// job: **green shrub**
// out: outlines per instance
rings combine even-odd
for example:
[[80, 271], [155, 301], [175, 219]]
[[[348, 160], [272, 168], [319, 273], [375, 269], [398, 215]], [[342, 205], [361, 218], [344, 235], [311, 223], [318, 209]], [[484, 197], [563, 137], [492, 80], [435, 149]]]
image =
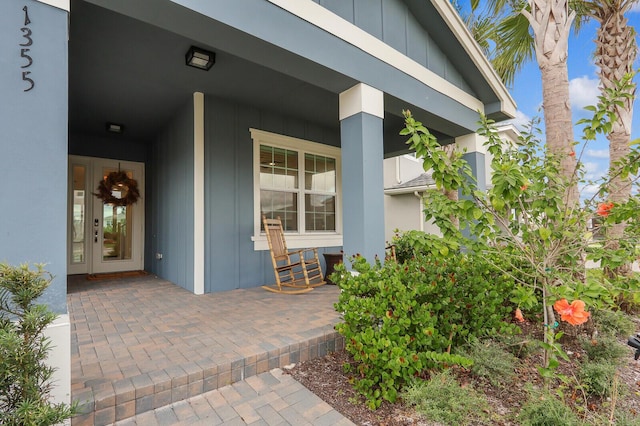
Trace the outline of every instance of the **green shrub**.
[[592, 312], [592, 318], [596, 328], [600, 334], [615, 336], [626, 338], [629, 336], [634, 334], [636, 330], [636, 325], [630, 317], [622, 311], [615, 311], [603, 309], [597, 309]]
[[607, 397], [611, 395], [612, 388], [616, 372], [616, 365], [612, 363], [601, 361], [595, 362], [589, 361], [581, 365], [578, 374], [578, 379], [583, 386], [586, 393], [589, 395], [601, 397]]
[[461, 350], [460, 354], [472, 360], [473, 364], [471, 370], [474, 375], [489, 380], [491, 384], [495, 386], [509, 382], [515, 377], [515, 368], [517, 360], [514, 355], [506, 351], [497, 343], [492, 341], [486, 342], [474, 341]]
[[422, 231], [412, 230], [401, 232], [396, 231], [392, 243], [395, 246], [396, 258], [400, 264], [418, 257], [434, 257], [439, 258], [443, 256], [443, 253], [456, 252], [459, 250], [459, 246], [450, 240], [446, 240], [433, 234], [426, 233]]
[[56, 315], [48, 310], [46, 306], [34, 304], [35, 299], [41, 296], [52, 280], [39, 268], [35, 271], [31, 271], [26, 264], [16, 268], [5, 264], [0, 264], [0, 425], [51, 425], [60, 423], [74, 414], [76, 407], [70, 407], [65, 404], [54, 404], [48, 399], [52, 386], [50, 380], [55, 370], [44, 362], [51, 347], [48, 338], [44, 337], [43, 330], [55, 320]]
[[457, 425], [478, 424], [486, 419], [485, 411], [489, 408], [486, 400], [471, 387], [461, 387], [448, 369], [434, 375], [429, 381], [413, 381], [402, 393], [402, 399], [409, 404], [415, 406], [416, 412], [430, 420], [448, 425]]
[[348, 274], [341, 265], [335, 281], [342, 290], [335, 310], [343, 314], [343, 322], [336, 326], [337, 331], [345, 337], [345, 348], [356, 360], [358, 372], [355, 387], [367, 397], [372, 408], [376, 408], [383, 399], [394, 402], [401, 386], [427, 370], [455, 364], [467, 366], [471, 364], [470, 359], [451, 354], [451, 350], [460, 347], [469, 339], [514, 332], [516, 327], [502, 320], [510, 315], [512, 309], [504, 304], [504, 298], [510, 289], [510, 282], [506, 281], [480, 257], [451, 253], [447, 259], [428, 259], [420, 257], [402, 264], [388, 262], [383, 266], [371, 266], [363, 259], [357, 258], [352, 266], [360, 275]]
[[522, 426], [578, 426], [580, 423], [575, 413], [561, 401], [552, 395], [547, 393], [543, 394], [534, 393], [530, 397], [526, 404], [522, 408], [518, 416], [518, 420]]
[[587, 356], [589, 361], [596, 362], [604, 362], [614, 364], [618, 364], [620, 360], [629, 356], [630, 352], [628, 347], [620, 344], [616, 338], [608, 335], [604, 335], [593, 339], [589, 339], [585, 337], [580, 337], [579, 340], [581, 345]]

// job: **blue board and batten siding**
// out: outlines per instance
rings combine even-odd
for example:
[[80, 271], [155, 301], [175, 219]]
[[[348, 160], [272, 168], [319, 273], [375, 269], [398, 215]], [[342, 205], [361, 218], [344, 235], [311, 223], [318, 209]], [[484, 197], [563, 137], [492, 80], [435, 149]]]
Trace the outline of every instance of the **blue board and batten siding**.
[[[336, 131], [272, 112], [229, 102], [207, 95], [205, 102], [205, 293], [240, 288], [247, 288], [275, 282], [268, 251], [255, 251], [251, 239], [254, 230], [253, 145], [249, 130], [253, 128], [339, 147], [339, 135]], [[320, 252], [339, 252], [339, 248], [320, 248]]]
[[[25, 262], [45, 264], [45, 268], [55, 279], [40, 300], [56, 313], [66, 313], [66, 263], [67, 183], [68, 83], [67, 12], [32, 0], [16, 1], [2, 0], [0, 4], [0, 125], [2, 132], [0, 139], [0, 171], [8, 183], [0, 186], [0, 261], [16, 265]], [[25, 91], [31, 84], [23, 78], [23, 72], [30, 72], [24, 76], [34, 81], [33, 89]], [[27, 48], [27, 39], [22, 36], [30, 31], [32, 43]], [[32, 60], [31, 64], [21, 53], [23, 47]], [[30, 22], [26, 22], [23, 6], [27, 8]]]
[[[147, 172], [148, 190], [146, 207], [147, 211], [145, 268], [154, 273], [179, 285], [187, 290], [194, 291], [194, 273], [193, 269], [194, 247], [194, 182], [193, 173], [194, 155], [193, 140], [194, 136], [193, 125], [194, 119], [192, 102], [186, 104], [163, 129], [151, 147]], [[156, 253], [162, 254], [162, 259], [156, 259]]]
[[[218, 44], [227, 52], [259, 63], [274, 70], [338, 94], [361, 82], [384, 92], [386, 101], [390, 102], [386, 110], [400, 117], [402, 109], [416, 107], [429, 114], [421, 119], [437, 131], [455, 137], [470, 133], [476, 129], [478, 117], [477, 108], [471, 108], [352, 44], [267, 1], [255, 1], [249, 10], [243, 3], [231, 0], [221, 0], [215, 3], [198, 0], [171, 0], [185, 8], [169, 11], [182, 18], [159, 22], [161, 15], [145, 15], [144, 20], [170, 26], [170, 30], [189, 38], [214, 46]], [[381, 4], [380, 20], [376, 18], [375, 7], [366, 10], [366, 2], [358, 2], [353, 14], [353, 22], [374, 36], [382, 34], [382, 41], [396, 44], [391, 46], [473, 96], [477, 96], [475, 86], [486, 92], [485, 104], [498, 101], [496, 94], [487, 92], [486, 82], [480, 72], [471, 72], [477, 69], [471, 60], [455, 59], [462, 64], [456, 67], [453, 60], [442, 52], [449, 48], [460, 56], [468, 56], [459, 45], [452, 32], [441, 22], [437, 30], [447, 32], [444, 45], [435, 41], [436, 36], [417, 19], [406, 3], [400, 0], [385, 0]], [[427, 17], [439, 14], [429, 2], [425, 2], [423, 8], [428, 9]], [[399, 41], [392, 34], [396, 25], [403, 41]], [[322, 6], [330, 10], [339, 2], [335, 1]], [[335, 10], [339, 14], [350, 8], [337, 6]], [[225, 26], [212, 26], [209, 18]], [[345, 3], [353, 5], [353, 0], [345, 0]], [[256, 39], [267, 43], [255, 43]], [[462, 78], [464, 69], [468, 73]]]
[[[253, 143], [248, 129], [254, 128], [336, 146], [340, 144], [337, 132], [302, 121], [260, 109], [236, 104], [206, 95], [205, 100], [205, 293], [241, 288], [248, 288], [273, 282], [274, 278], [268, 251], [255, 251], [252, 239], [254, 223], [253, 176]], [[185, 106], [163, 130], [152, 145], [147, 166], [147, 211], [145, 268], [152, 272], [193, 292], [193, 215], [193, 105]], [[322, 248], [321, 252], [337, 252], [339, 248]], [[162, 260], [156, 259], [156, 253], [162, 253]]]
[[411, 12], [408, 6], [403, 1], [363, 0], [313, 0], [317, 3], [384, 42], [435, 73], [446, 80], [469, 93], [474, 93], [451, 62], [430, 36], [427, 31], [418, 21]]

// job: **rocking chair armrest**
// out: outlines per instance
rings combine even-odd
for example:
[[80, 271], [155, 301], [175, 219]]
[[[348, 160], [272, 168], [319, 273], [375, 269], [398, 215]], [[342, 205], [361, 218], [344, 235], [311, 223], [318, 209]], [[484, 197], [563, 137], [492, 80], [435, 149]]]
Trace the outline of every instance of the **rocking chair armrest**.
[[317, 248], [302, 248], [304, 249], [290, 250], [288, 251], [288, 255], [300, 256], [300, 257], [304, 258], [305, 253], [312, 253], [317, 256]]
[[296, 253], [297, 254], [312, 253], [315, 255], [317, 255], [317, 248], [302, 248], [304, 249], [294, 250], [292, 251]]

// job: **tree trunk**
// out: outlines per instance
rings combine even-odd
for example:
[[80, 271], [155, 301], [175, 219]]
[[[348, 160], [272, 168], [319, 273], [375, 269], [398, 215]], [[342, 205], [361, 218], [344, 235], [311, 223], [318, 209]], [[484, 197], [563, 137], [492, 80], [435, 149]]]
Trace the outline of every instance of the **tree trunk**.
[[565, 194], [566, 205], [571, 208], [576, 206], [579, 198], [576, 175], [576, 162], [575, 155], [570, 155], [573, 151], [573, 129], [571, 109], [569, 102], [569, 83], [566, 62], [562, 62], [541, 67], [543, 94], [543, 104], [545, 124], [546, 142], [549, 153], [559, 160], [561, 173], [568, 183]]
[[[633, 28], [629, 26], [624, 14], [634, 2], [628, 1], [624, 2], [601, 2], [599, 9], [595, 10], [594, 17], [601, 23], [597, 31], [596, 46], [596, 64], [599, 68], [601, 85], [603, 89], [611, 89], [616, 87], [617, 82], [633, 71], [633, 64], [637, 55], [637, 48]], [[633, 97], [621, 99], [622, 104], [614, 107], [618, 120], [613, 124], [611, 133], [608, 135], [610, 159], [610, 181], [609, 201], [616, 203], [623, 203], [629, 200], [631, 192], [631, 178], [624, 179], [617, 175], [616, 163], [629, 154], [630, 146], [631, 123], [633, 114]], [[606, 246], [612, 250], [618, 249], [626, 227], [625, 223], [613, 225], [607, 232], [606, 239]], [[611, 275], [621, 274], [626, 275], [631, 271], [628, 264], [615, 271], [607, 271]], [[635, 93], [635, 83], [628, 92], [632, 97]]]
[[543, 91], [543, 103], [546, 134], [546, 141], [548, 152], [556, 157], [560, 162], [560, 171], [568, 183], [565, 192], [566, 207], [573, 208], [578, 204], [578, 192], [575, 174], [576, 163], [575, 156], [570, 155], [573, 150], [573, 127], [571, 111], [569, 100], [569, 87], [567, 66], [568, 46], [568, 40], [575, 13], [569, 9], [568, 0], [529, 0], [530, 10], [524, 10], [520, 12], [528, 19], [534, 34], [534, 42], [537, 61], [541, 72]]

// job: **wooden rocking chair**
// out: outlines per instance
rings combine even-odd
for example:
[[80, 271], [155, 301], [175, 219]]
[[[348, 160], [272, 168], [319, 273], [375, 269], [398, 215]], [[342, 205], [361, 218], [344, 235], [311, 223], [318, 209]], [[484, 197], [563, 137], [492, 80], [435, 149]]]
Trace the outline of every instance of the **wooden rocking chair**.
[[263, 223], [269, 247], [276, 280], [276, 284], [270, 286], [266, 285], [261, 287], [266, 290], [278, 293], [291, 294], [299, 294], [306, 293], [326, 283], [324, 279], [316, 248], [296, 250], [289, 251], [287, 248], [282, 225], [280, 218], [274, 219], [269, 219], [263, 216]]

